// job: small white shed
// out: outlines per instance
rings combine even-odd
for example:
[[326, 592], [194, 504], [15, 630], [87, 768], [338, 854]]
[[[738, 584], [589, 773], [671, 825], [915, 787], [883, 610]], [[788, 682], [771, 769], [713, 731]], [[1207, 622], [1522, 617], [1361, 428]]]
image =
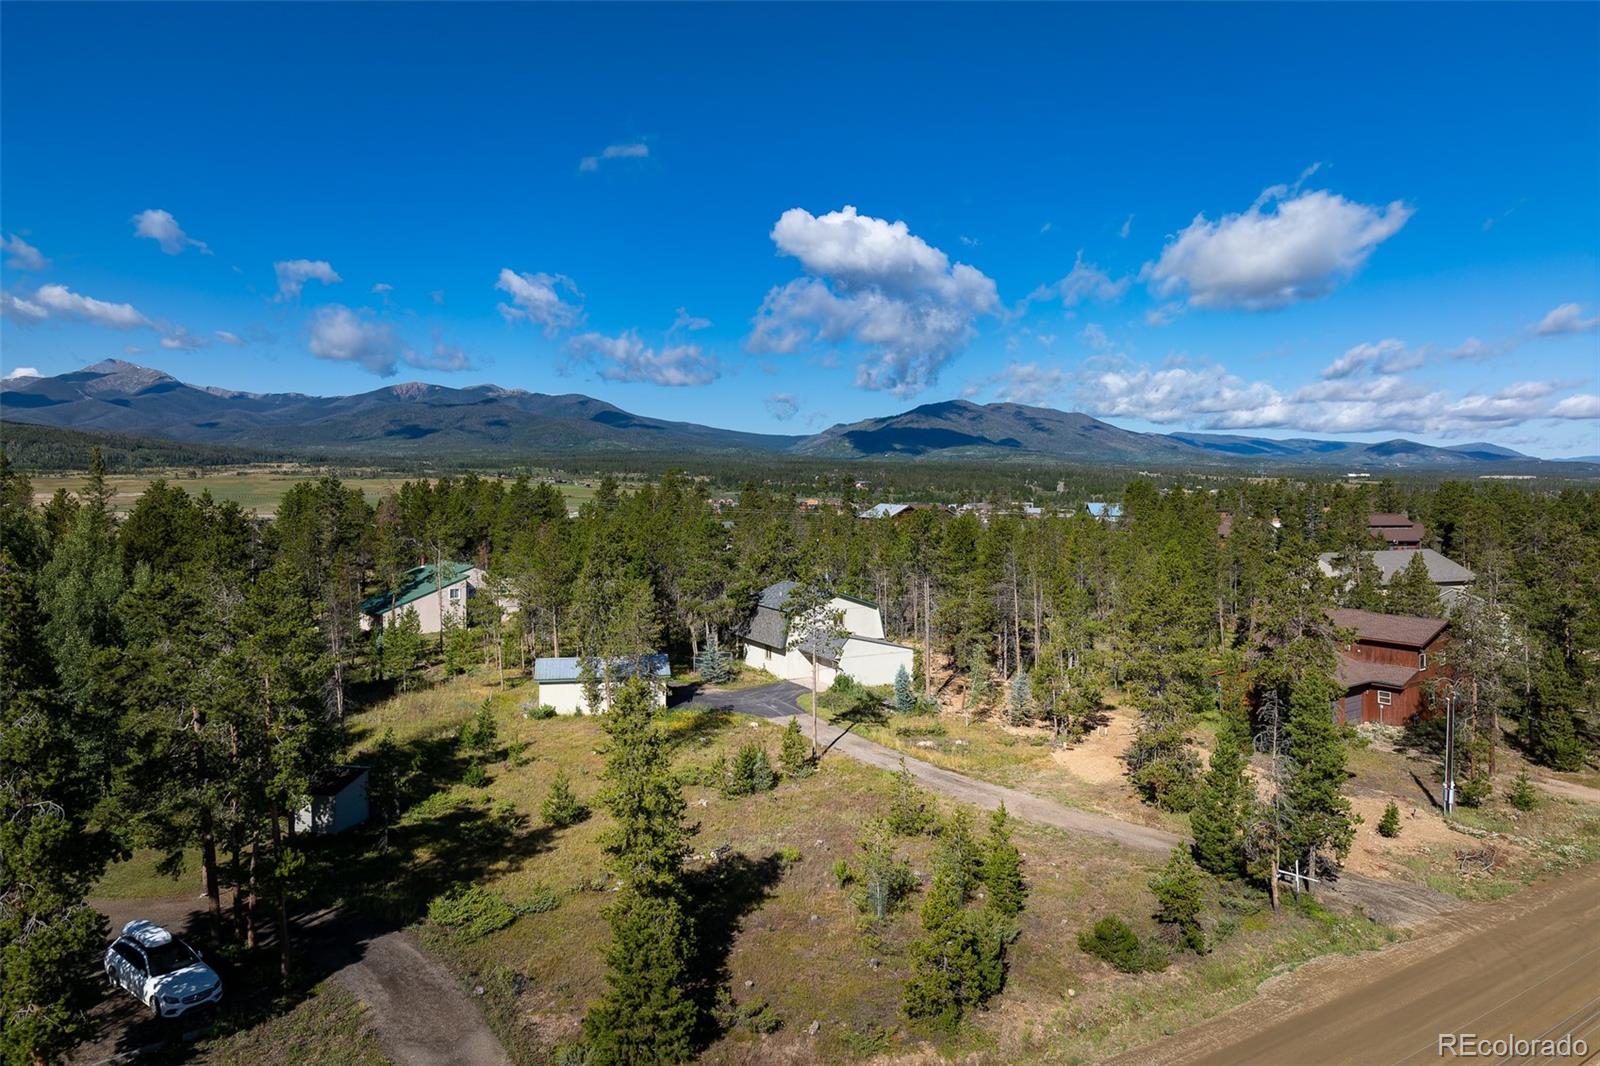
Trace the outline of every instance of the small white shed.
[[[535, 661], [535, 679], [539, 686], [539, 701], [552, 707], [560, 714], [594, 713], [595, 709], [589, 707], [583, 681], [583, 663], [579, 657], [542, 657]], [[666, 654], [655, 653], [638, 656], [624, 656], [597, 663], [597, 668], [607, 669], [615, 683], [632, 677], [640, 677], [648, 681], [658, 706], [666, 706], [667, 680], [672, 676]], [[609, 698], [602, 692], [601, 712], [607, 709]]]
[[295, 826], [298, 832], [318, 834], [336, 834], [364, 823], [369, 817], [368, 783], [368, 768], [360, 766], [329, 766], [314, 774], [308, 789], [309, 803], [296, 813]]

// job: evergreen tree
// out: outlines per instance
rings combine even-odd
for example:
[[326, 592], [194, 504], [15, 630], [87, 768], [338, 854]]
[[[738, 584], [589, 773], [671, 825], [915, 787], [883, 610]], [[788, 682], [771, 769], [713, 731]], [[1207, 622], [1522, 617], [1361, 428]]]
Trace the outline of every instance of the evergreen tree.
[[784, 731], [781, 743], [779, 759], [784, 773], [791, 777], [802, 777], [810, 773], [811, 767], [809, 752], [797, 718], [791, 718]]
[[1386, 593], [1387, 613], [1411, 615], [1426, 617], [1439, 617], [1443, 614], [1437, 587], [1429, 576], [1425, 558], [1418, 550], [1405, 567], [1390, 580]]
[[896, 712], [902, 714], [914, 713], [917, 708], [917, 700], [909, 673], [903, 664], [897, 672], [894, 679], [894, 703]]
[[904, 988], [903, 1003], [907, 1016], [954, 1029], [966, 1011], [982, 1005], [1002, 988], [1004, 977], [1004, 936], [988, 914], [966, 908], [972, 881], [964, 856], [954, 849], [947, 849], [941, 854], [921, 914], [922, 936], [911, 944], [909, 951], [911, 973]]
[[1022, 875], [1020, 853], [1011, 840], [1007, 812], [1003, 804], [993, 814], [983, 860], [982, 880], [986, 889], [986, 908], [1000, 920], [1013, 920], [1023, 908], [1026, 890]]
[[1034, 708], [1031, 693], [1031, 679], [1026, 671], [1019, 670], [1013, 677], [1010, 685], [1007, 704], [1007, 718], [1010, 725], [1017, 726], [1031, 725], [1034, 718]]
[[1327, 675], [1309, 674], [1294, 688], [1290, 700], [1287, 733], [1289, 756], [1284, 784], [1286, 804], [1291, 816], [1283, 851], [1286, 859], [1296, 856], [1313, 859], [1325, 852], [1342, 861], [1355, 835], [1348, 801], [1341, 790], [1347, 775], [1345, 744], [1329, 710], [1340, 689]]
[[612, 870], [624, 886], [605, 912], [611, 931], [606, 992], [592, 1005], [583, 1022], [584, 1039], [595, 1062], [608, 1064], [673, 1063], [689, 1059], [700, 1013], [689, 991], [689, 961], [695, 954], [695, 932], [687, 912], [682, 870], [692, 829], [684, 819], [685, 805], [671, 768], [669, 747], [654, 719], [654, 700], [642, 680], [626, 681], [615, 694], [604, 728], [612, 744], [607, 755], [602, 802], [614, 820], [602, 839]]
[[917, 836], [925, 833], [936, 824], [936, 815], [929, 807], [926, 794], [918, 787], [903, 758], [900, 768], [896, 775], [887, 823], [890, 830], [898, 836]]
[[391, 614], [380, 636], [383, 671], [386, 676], [396, 680], [402, 690], [411, 687], [423, 650], [423, 641], [419, 618], [415, 610], [408, 606], [396, 614]]
[[563, 828], [580, 822], [587, 818], [589, 811], [577, 798], [572, 789], [569, 775], [564, 768], [559, 770], [552, 782], [549, 792], [541, 805], [541, 815], [546, 824], [556, 828]]
[[1246, 821], [1254, 803], [1254, 789], [1245, 773], [1246, 763], [1244, 752], [1234, 738], [1219, 730], [1209, 767], [1203, 778], [1195, 806], [1191, 813], [1194, 858], [1202, 869], [1219, 876], [1237, 876], [1244, 871]]
[[1387, 804], [1383, 815], [1377, 827], [1379, 834], [1386, 838], [1394, 838], [1399, 836], [1401, 829], [1400, 816], [1397, 804], [1391, 800]]
[[1204, 877], [1185, 848], [1177, 848], [1172, 851], [1165, 867], [1149, 881], [1149, 886], [1157, 901], [1156, 920], [1176, 928], [1185, 947], [1198, 953], [1204, 953], [1207, 949], [1200, 917], [1204, 903]]
[[59, 1058], [88, 1030], [86, 1010], [100, 995], [91, 979], [105, 936], [104, 920], [83, 899], [115, 852], [100, 807], [105, 782], [83, 760], [88, 722], [56, 697], [56, 679], [39, 630], [39, 616], [29, 577], [19, 569], [7, 546], [0, 546], [0, 858], [0, 1050], [6, 1062], [39, 1063]]

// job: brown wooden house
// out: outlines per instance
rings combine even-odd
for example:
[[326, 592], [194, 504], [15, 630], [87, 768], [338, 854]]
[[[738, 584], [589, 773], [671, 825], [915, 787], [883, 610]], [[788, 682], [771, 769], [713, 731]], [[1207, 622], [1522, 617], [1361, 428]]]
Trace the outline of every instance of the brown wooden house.
[[1426, 535], [1425, 527], [1404, 514], [1394, 513], [1369, 513], [1367, 520], [1367, 527], [1369, 535], [1383, 540], [1389, 548], [1420, 548]]
[[1442, 619], [1387, 614], [1351, 609], [1336, 609], [1328, 612], [1337, 628], [1354, 632], [1354, 640], [1340, 652], [1336, 676], [1346, 693], [1335, 711], [1341, 722], [1368, 722], [1401, 725], [1414, 716], [1431, 714], [1427, 696], [1427, 683], [1444, 676], [1442, 651], [1448, 640], [1448, 622]]

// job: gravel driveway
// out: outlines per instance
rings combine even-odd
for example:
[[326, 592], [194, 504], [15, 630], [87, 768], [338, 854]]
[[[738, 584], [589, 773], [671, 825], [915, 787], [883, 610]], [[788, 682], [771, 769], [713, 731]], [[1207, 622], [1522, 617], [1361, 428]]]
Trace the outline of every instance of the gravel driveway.
[[[1003, 803], [1013, 817], [1112, 842], [1163, 857], [1187, 838], [1161, 830], [1081, 810], [1022, 791], [986, 782], [903, 755], [897, 751], [819, 720], [818, 739], [826, 754], [837, 752], [877, 768], [897, 772], [902, 762], [915, 779], [931, 790], [982, 809], [993, 809]], [[1345, 873], [1332, 891], [1382, 923], [1410, 927], [1460, 908], [1461, 901], [1424, 887], [1377, 880]], [[687, 705], [721, 708], [768, 719], [781, 726], [796, 717], [809, 737], [811, 729], [810, 716], [801, 712], [798, 699], [809, 691], [799, 684], [783, 682], [740, 690], [698, 688], [681, 701]]]

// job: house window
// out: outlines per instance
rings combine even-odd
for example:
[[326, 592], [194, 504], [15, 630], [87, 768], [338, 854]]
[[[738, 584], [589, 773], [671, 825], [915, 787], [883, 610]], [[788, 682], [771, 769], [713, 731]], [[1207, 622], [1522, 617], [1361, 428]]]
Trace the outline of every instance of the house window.
[[1427, 669], [1427, 654], [1424, 650], [1418, 653], [1418, 671], [1424, 671]]
[[453, 601], [459, 600], [461, 591], [460, 587], [454, 587], [449, 589], [449, 599]]
[[1387, 706], [1391, 705], [1392, 699], [1392, 695], [1389, 691], [1377, 690], [1377, 704], [1380, 706]]

